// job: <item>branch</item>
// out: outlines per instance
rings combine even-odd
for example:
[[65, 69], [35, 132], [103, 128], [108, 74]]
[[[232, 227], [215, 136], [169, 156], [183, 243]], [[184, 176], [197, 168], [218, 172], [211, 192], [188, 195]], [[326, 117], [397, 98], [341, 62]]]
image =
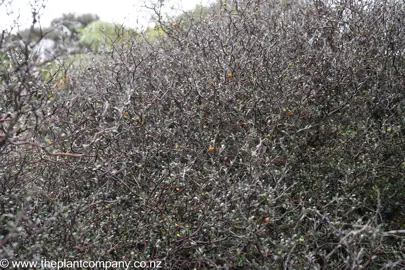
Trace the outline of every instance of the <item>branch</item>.
[[95, 157], [95, 155], [76, 154], [72, 153], [56, 152], [51, 152], [46, 149], [46, 147], [39, 145], [40, 144], [25, 141], [15, 142], [10, 141], [11, 144], [16, 145], [28, 145], [36, 147], [42, 149], [47, 154], [51, 156], [58, 156], [73, 157], [77, 158], [82, 157]]

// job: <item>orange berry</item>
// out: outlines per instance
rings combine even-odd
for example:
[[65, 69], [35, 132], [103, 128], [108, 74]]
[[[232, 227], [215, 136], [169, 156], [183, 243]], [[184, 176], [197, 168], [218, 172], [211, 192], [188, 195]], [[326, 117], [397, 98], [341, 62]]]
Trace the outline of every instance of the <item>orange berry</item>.
[[209, 153], [213, 153], [215, 151], [215, 147], [210, 147], [208, 150]]
[[232, 79], [233, 78], [233, 74], [231, 73], [229, 73], [228, 76], [229, 79]]
[[290, 117], [294, 114], [290, 111], [287, 113], [289, 117]]
[[270, 218], [268, 217], [266, 217], [264, 221], [266, 222], [264, 223], [269, 223], [270, 222]]

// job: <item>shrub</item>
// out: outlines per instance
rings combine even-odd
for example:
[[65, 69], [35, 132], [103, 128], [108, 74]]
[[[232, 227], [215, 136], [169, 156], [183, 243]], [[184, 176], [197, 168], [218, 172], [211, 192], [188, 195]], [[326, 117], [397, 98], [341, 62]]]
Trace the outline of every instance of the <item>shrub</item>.
[[10, 112], [10, 116], [2, 116], [1, 151], [2, 225], [1, 256], [14, 259], [162, 260], [171, 269], [209, 268], [286, 269], [355, 269], [404, 268], [404, 150], [405, 110], [404, 5], [398, 1], [349, 2], [333, 1], [251, 1], [219, 2], [198, 13], [185, 14], [177, 20], [164, 20], [156, 5], [157, 28], [165, 32], [152, 42], [144, 35], [133, 37], [125, 44], [113, 42], [105, 56], [94, 53], [86, 69], [69, 70], [70, 86], [64, 91], [55, 91], [34, 72], [41, 65], [33, 58], [27, 57], [28, 48], [9, 49], [7, 37], [0, 42], [3, 53], [15, 53], [8, 75], [2, 75], [1, 113]]

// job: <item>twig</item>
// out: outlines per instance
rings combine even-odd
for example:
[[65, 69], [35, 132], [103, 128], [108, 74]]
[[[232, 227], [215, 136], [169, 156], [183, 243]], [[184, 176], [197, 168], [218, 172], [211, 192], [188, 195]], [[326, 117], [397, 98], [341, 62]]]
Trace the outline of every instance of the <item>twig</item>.
[[46, 147], [39, 145], [40, 144], [24, 141], [16, 142], [10, 141], [11, 144], [16, 145], [28, 145], [36, 147], [42, 149], [47, 154], [51, 156], [58, 156], [73, 157], [77, 158], [82, 157], [95, 157], [95, 155], [76, 154], [72, 153], [56, 152], [51, 152], [46, 149]]

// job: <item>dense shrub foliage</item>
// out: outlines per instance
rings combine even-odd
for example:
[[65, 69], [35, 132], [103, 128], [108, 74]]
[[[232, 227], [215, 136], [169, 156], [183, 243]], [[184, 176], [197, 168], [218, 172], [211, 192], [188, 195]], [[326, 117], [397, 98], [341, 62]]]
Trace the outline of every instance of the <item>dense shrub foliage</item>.
[[[156, 5], [157, 30], [164, 31], [152, 40], [142, 33], [122, 38], [125, 32], [120, 26], [104, 51], [89, 53], [86, 60], [74, 65], [62, 64], [44, 79], [41, 75], [46, 65], [35, 52], [35, 44], [28, 39], [23, 42], [4, 31], [0, 39], [0, 113], [0, 212], [0, 257], [20, 260], [61, 259], [122, 260], [162, 260], [169, 269], [397, 269], [405, 267], [405, 150], [405, 7], [403, 1], [272, 1], [249, 0], [218, 3], [208, 8], [200, 8], [173, 19], [164, 19]], [[55, 59], [70, 57], [56, 50]]]

